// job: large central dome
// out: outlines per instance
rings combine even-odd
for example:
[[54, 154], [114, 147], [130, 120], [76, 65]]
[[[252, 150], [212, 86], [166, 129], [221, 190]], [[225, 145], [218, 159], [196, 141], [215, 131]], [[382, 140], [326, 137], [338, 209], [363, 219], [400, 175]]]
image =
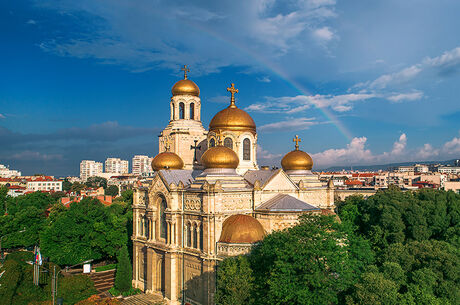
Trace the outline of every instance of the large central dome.
[[254, 121], [248, 113], [243, 110], [238, 108], [235, 104], [234, 94], [239, 90], [234, 88], [234, 84], [232, 82], [232, 87], [226, 89], [232, 93], [231, 101], [230, 106], [226, 108], [217, 113], [212, 119], [209, 126], [210, 131], [226, 130], [239, 131], [248, 131], [256, 134], [256, 126]]

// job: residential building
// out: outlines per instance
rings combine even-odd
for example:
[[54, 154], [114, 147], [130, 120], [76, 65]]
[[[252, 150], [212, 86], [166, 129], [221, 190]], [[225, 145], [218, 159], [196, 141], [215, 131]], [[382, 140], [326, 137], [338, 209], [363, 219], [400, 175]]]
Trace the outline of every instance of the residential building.
[[101, 162], [97, 162], [92, 160], [83, 160], [80, 164], [80, 178], [84, 181], [86, 181], [89, 177], [96, 176], [101, 173], [103, 172], [103, 165]]
[[455, 192], [459, 194], [460, 194], [460, 181], [449, 181], [444, 183], [444, 190], [448, 191], [450, 190]]
[[10, 170], [7, 166], [0, 164], [0, 177], [2, 178], [6, 178], [17, 177], [21, 176], [21, 172], [16, 170]]
[[438, 167], [438, 173], [451, 174], [460, 174], [460, 167], [446, 166], [442, 166]]
[[34, 178], [31, 180], [27, 181], [27, 185], [26, 189], [29, 191], [62, 191], [62, 181], [56, 180], [54, 178], [47, 176], [41, 176]]
[[129, 171], [129, 162], [126, 160], [122, 160], [119, 158], [107, 158], [105, 162], [105, 173], [122, 174], [127, 174]]
[[152, 167], [151, 165], [153, 158], [150, 157], [145, 155], [135, 155], [132, 160], [132, 173], [136, 175], [142, 175], [146, 173], [153, 173]]

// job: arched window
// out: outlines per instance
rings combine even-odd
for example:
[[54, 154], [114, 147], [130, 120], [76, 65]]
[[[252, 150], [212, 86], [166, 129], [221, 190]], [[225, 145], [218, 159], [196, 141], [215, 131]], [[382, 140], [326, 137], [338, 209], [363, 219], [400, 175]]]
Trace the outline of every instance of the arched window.
[[198, 248], [198, 241], [197, 228], [195, 224], [193, 227], [193, 248], [196, 248], [194, 249]]
[[165, 211], [166, 207], [166, 199], [163, 197], [161, 197], [161, 200], [159, 209], [160, 227], [160, 237], [166, 239], [167, 237], [167, 224]]
[[247, 137], [243, 142], [243, 160], [250, 160], [251, 158], [251, 143], [249, 139]]
[[194, 120], [195, 114], [195, 105], [196, 104], [192, 103], [190, 105], [190, 119]]
[[228, 137], [224, 139], [224, 146], [228, 148], [233, 149], [233, 140], [230, 138]]
[[188, 224], [187, 227], [187, 241], [186, 243], [187, 247], [191, 247], [191, 243], [192, 231], [191, 224]]
[[185, 117], [185, 107], [184, 103], [181, 102], [179, 105], [179, 119], [184, 119]]
[[172, 103], [172, 120], [175, 120], [175, 105], [176, 104]]
[[209, 147], [214, 147], [215, 146], [215, 142], [214, 138], [212, 138], [209, 143]]

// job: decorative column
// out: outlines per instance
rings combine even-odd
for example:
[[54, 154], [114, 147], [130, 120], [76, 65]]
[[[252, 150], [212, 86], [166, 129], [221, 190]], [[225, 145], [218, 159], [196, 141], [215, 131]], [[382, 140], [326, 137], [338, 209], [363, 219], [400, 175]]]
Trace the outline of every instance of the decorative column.
[[201, 237], [200, 239], [201, 235], [199, 234], [201, 234], [200, 230], [201, 224], [198, 225], [198, 223], [196, 227], [197, 233], [197, 249], [200, 249], [201, 251], [201, 245], [200, 240], [201, 242]]

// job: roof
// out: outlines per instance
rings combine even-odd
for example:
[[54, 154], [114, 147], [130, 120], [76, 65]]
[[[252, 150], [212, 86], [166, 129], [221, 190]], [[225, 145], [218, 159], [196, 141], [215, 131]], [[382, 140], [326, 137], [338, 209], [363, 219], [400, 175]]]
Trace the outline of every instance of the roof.
[[176, 186], [181, 182], [186, 186], [190, 185], [201, 172], [200, 171], [192, 170], [160, 170], [159, 173], [164, 180], [169, 186], [173, 182]]
[[345, 183], [347, 185], [362, 185], [364, 184], [360, 181], [356, 180], [346, 180]]
[[277, 211], [311, 211], [320, 210], [320, 208], [316, 207], [298, 199], [286, 194], [277, 194], [277, 195], [263, 203], [255, 209], [258, 211], [260, 210]]
[[249, 170], [243, 176], [246, 181], [253, 185], [258, 180], [260, 181], [260, 185], [262, 186], [266, 184], [271, 178], [271, 177], [275, 175], [279, 170]]

